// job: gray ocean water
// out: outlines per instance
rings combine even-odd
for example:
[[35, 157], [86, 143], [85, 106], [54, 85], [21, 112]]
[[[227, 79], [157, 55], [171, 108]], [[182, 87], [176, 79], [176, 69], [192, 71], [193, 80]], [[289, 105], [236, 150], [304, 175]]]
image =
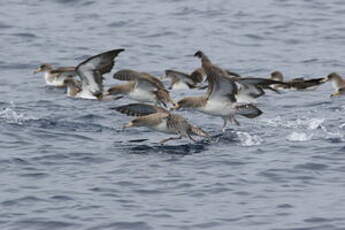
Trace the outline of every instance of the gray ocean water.
[[[68, 230], [85, 229], [89, 230], [132, 229], [142, 230], [161, 229], [181, 229], [185, 230], [214, 229], [338, 230], [345, 229], [345, 97], [329, 98], [333, 90], [330, 84], [325, 84], [315, 91], [284, 91], [280, 95], [269, 92], [257, 101], [264, 114], [253, 120], [240, 118], [241, 126], [230, 126], [224, 135], [220, 135], [222, 120], [195, 112], [181, 112], [188, 120], [202, 127], [213, 135], [219, 135], [218, 142], [210, 143], [201, 141], [194, 144], [184, 139], [161, 146], [156, 142], [169, 136], [138, 128], [123, 131], [121, 127], [132, 118], [110, 111], [110, 107], [130, 103], [127, 99], [103, 102], [67, 98], [63, 89], [46, 87], [42, 75], [33, 75], [31, 71], [44, 61], [59, 66], [76, 65], [87, 57], [113, 48], [126, 48], [119, 56], [113, 72], [127, 67], [161, 76], [164, 70], [170, 68], [188, 72], [200, 66], [200, 61], [191, 55], [201, 48], [218, 66], [230, 69], [246, 76], [268, 77], [271, 71], [280, 70], [288, 77], [323, 77], [332, 71], [345, 74], [345, 2], [340, 0], [271, 0], [211, 1], [201, 0], [133, 1], [31, 0], [1, 0], [0, 13], [0, 230]], [[184, 90], [173, 92], [175, 100], [190, 93]], [[109, 74], [105, 86], [118, 84]]]

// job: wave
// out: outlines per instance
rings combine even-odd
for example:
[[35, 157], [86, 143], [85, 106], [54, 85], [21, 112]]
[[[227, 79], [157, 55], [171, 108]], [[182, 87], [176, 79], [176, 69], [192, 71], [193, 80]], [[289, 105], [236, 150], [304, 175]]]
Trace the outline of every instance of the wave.
[[16, 124], [23, 125], [24, 123], [25, 122], [31, 120], [35, 120], [35, 118], [24, 114], [25, 113], [16, 112], [14, 108], [15, 107], [8, 107], [6, 108], [2, 108], [4, 109], [0, 110], [0, 123]]
[[313, 136], [313, 134], [309, 134], [302, 132], [292, 132], [291, 134], [287, 136], [287, 140], [292, 141], [292, 142], [296, 141], [300, 142], [307, 141], [311, 140]]
[[283, 119], [280, 115], [276, 117], [271, 119], [262, 119], [263, 122], [273, 127], [277, 127], [294, 128], [302, 128], [310, 130], [316, 130], [314, 129], [322, 128], [322, 124], [325, 122], [325, 118], [310, 118], [306, 117], [298, 118], [294, 120], [289, 120]]
[[263, 143], [263, 139], [260, 136], [251, 134], [247, 132], [237, 131], [236, 133], [240, 141], [240, 145], [245, 146], [254, 146], [261, 145]]

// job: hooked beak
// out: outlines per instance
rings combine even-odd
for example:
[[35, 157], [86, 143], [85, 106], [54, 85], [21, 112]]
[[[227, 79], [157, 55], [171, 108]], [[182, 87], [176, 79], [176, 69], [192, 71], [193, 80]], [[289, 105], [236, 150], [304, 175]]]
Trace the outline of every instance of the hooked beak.
[[135, 125], [131, 122], [127, 123], [127, 124], [123, 126], [123, 129], [129, 128], [134, 126]]
[[328, 81], [328, 78], [327, 77], [323, 78], [320, 82], [324, 82], [323, 83]]
[[38, 73], [42, 71], [41, 68], [38, 68], [34, 70], [33, 73], [34, 74]]

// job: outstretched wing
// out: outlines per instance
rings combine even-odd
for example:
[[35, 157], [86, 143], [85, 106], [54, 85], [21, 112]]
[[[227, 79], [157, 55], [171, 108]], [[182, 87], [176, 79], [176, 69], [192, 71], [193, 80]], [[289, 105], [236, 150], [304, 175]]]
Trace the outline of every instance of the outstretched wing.
[[167, 69], [169, 70], [165, 70], [166, 77], [169, 77], [173, 79], [177, 79], [188, 84], [193, 85], [195, 84], [194, 80], [191, 77], [191, 76], [185, 73], [173, 70]]
[[289, 82], [288, 81], [289, 86], [297, 89], [305, 89], [311, 87], [318, 86], [324, 83], [323, 78], [314, 78], [316, 79], [300, 80], [295, 80], [295, 79]]
[[140, 72], [138, 72], [133, 70], [127, 69], [122, 69], [124, 70], [117, 71], [113, 76], [113, 78], [118, 80], [125, 81], [134, 81], [139, 78], [140, 78]]
[[284, 82], [275, 80], [262, 78], [247, 77], [245, 78], [238, 78], [234, 79], [237, 83], [241, 85], [241, 92], [251, 97], [256, 98], [261, 96], [265, 94], [264, 90], [262, 89], [268, 89], [277, 93], [279, 93], [279, 91], [273, 88], [272, 89], [272, 85], [277, 85], [277, 84], [281, 85], [285, 85], [287, 86], [288, 84]]
[[160, 107], [152, 105], [137, 103], [132, 103], [134, 104], [123, 105], [125, 106], [120, 106], [112, 108], [110, 109], [113, 109], [121, 113], [125, 114], [129, 116], [144, 116], [155, 113], [169, 113], [168, 111]]
[[226, 77], [218, 76], [214, 78], [208, 78], [208, 98], [211, 99], [229, 98], [232, 102], [236, 102], [235, 94], [237, 94], [238, 89], [233, 79]]
[[262, 87], [268, 86], [276, 84], [287, 84], [283, 82], [270, 79], [262, 78], [247, 77], [245, 78], [239, 78], [234, 80], [240, 83], [248, 85], [253, 85], [257, 86]]
[[150, 85], [150, 87], [159, 88], [164, 88], [164, 86], [162, 82], [160, 80], [149, 74], [144, 72], [139, 72], [132, 70], [128, 69], [124, 69], [117, 72], [113, 75], [113, 78], [118, 80], [125, 81], [132, 81], [141, 82], [139, 83]]
[[241, 78], [241, 75], [235, 72], [229, 70], [225, 70], [230, 77]]
[[79, 75], [82, 82], [82, 88], [90, 91], [94, 95], [100, 95], [103, 91], [103, 79], [102, 75], [111, 71], [113, 67], [115, 62], [115, 58], [119, 53], [124, 51], [124, 49], [114, 49], [116, 50], [111, 50], [91, 57], [79, 64], [76, 69], [78, 75]]

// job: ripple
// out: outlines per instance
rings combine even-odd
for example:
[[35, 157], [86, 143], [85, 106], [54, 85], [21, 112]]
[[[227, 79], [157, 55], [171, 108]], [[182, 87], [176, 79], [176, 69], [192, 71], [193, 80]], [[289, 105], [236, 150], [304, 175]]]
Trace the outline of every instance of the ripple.
[[23, 197], [20, 198], [16, 199], [15, 199], [4, 201], [1, 204], [5, 206], [15, 206], [28, 205], [32, 205], [33, 203], [42, 202], [47, 202], [47, 200], [41, 199], [34, 196], [27, 196]]
[[55, 196], [51, 196], [50, 199], [62, 201], [67, 201], [74, 200], [72, 197], [64, 195], [53, 195]]
[[88, 230], [95, 230], [112, 229], [132, 229], [149, 230], [153, 229], [152, 227], [145, 222], [137, 221], [136, 223], [135, 221], [131, 222], [127, 222], [123, 221], [124, 222], [119, 221], [118, 222], [114, 222], [106, 224], [98, 225], [94, 227], [89, 228]]
[[[153, 154], [162, 153], [171, 154], [184, 155], [196, 153], [200, 153], [207, 150], [206, 145], [201, 143], [200, 144], [196, 143], [194, 144], [170, 145], [140, 145], [130, 146], [132, 145], [126, 146], [122, 146], [121, 148], [127, 152], [128, 152], [132, 154], [144, 154], [155, 153]], [[140, 140], [139, 143], [141, 142]]]
[[15, 227], [15, 229], [34, 229], [38, 230], [53, 229], [59, 229], [76, 228], [81, 226], [80, 224], [72, 223], [74, 222], [56, 221], [48, 220], [44, 218], [29, 218], [31, 219], [26, 219], [17, 221], [10, 225], [13, 227]]
[[35, 34], [31, 33], [13, 33], [12, 35], [19, 37], [27, 38], [32, 39], [37, 38], [37, 36]]
[[324, 170], [328, 168], [328, 166], [324, 164], [312, 163], [306, 163], [304, 164], [300, 164], [295, 166], [296, 169], [302, 169], [317, 170]]

